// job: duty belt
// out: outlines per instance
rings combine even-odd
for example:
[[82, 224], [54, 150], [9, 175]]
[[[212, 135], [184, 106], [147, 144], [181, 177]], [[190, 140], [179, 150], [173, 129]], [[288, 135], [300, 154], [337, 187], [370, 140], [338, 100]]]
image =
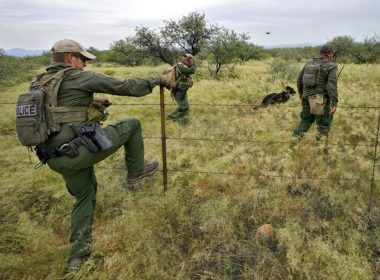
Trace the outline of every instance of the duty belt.
[[114, 147], [112, 142], [102, 128], [98, 123], [93, 123], [88, 125], [83, 126], [78, 129], [74, 129], [74, 131], [78, 137], [77, 137], [70, 141], [63, 144], [57, 148], [44, 148], [36, 147], [37, 156], [40, 160], [41, 165], [46, 163], [50, 159], [62, 156], [67, 156], [71, 158], [74, 158], [79, 155], [78, 147], [82, 145], [86, 147], [92, 152], [104, 151]]
[[82, 144], [81, 139], [78, 137], [70, 141], [62, 144], [62, 145], [57, 148], [41, 148], [37, 146], [35, 150], [36, 150], [37, 157], [39, 158], [42, 164], [44, 164], [50, 159], [62, 156], [67, 156], [71, 158], [73, 158], [79, 155], [78, 147]]

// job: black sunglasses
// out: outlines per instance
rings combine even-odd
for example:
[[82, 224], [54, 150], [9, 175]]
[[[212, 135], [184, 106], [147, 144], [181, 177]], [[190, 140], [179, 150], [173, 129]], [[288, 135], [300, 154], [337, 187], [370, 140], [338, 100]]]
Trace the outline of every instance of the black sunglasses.
[[73, 53], [73, 57], [74, 56], [78, 58], [84, 63], [89, 60], [88, 58], [83, 55], [79, 53]]

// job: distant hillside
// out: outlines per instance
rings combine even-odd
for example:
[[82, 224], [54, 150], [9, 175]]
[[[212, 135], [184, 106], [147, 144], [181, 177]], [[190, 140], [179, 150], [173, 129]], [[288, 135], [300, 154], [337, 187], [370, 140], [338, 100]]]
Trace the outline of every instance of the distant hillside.
[[45, 50], [29, 50], [18, 48], [12, 48], [14, 49], [6, 50], [5, 49], [5, 54], [11, 56], [21, 57], [32, 56], [38, 56], [42, 54]]

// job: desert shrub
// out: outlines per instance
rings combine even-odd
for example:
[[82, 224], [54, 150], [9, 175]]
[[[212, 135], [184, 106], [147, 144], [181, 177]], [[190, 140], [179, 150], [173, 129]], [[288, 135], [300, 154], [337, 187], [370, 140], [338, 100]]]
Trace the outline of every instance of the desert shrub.
[[318, 47], [314, 47], [306, 46], [307, 47], [281, 48], [276, 48], [265, 50], [265, 52], [269, 55], [273, 57], [280, 58], [286, 60], [294, 60], [299, 62], [299, 61], [307, 59], [311, 59], [310, 58], [318, 55]]
[[278, 58], [274, 58], [269, 64], [268, 68], [268, 72], [270, 75], [273, 81], [279, 81], [283, 87], [288, 83], [290, 82], [294, 82], [296, 80], [299, 70], [298, 66], [297, 66], [289, 61]]
[[0, 55], [0, 87], [10, 86], [15, 85], [21, 82], [27, 81], [32, 79], [38, 69], [49, 64], [50, 59], [47, 54], [36, 57], [28, 57], [22, 58], [14, 57], [10, 56]]

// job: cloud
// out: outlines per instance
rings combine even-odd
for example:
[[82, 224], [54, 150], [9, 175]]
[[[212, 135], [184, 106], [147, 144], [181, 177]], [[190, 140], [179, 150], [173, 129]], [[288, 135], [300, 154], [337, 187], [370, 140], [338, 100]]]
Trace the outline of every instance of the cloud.
[[[380, 21], [378, 14], [380, 7], [380, 1], [372, 0], [320, 0], [316, 2], [304, 0], [290, 0], [286, 1], [274, 0], [198, 0], [186, 1], [162, 0], [158, 1], [138, 0], [131, 1], [119, 0], [70, 0], [63, 1], [59, 0], [1, 0], [0, 5], [0, 48], [11, 48], [15, 47], [48, 49], [53, 42], [64, 37], [76, 39], [86, 46], [93, 46], [101, 49], [108, 48], [110, 43], [134, 34], [135, 27], [142, 25], [154, 28], [162, 26], [165, 19], [178, 19], [194, 11], [205, 12], [207, 20], [212, 23], [216, 23], [239, 32], [248, 32], [252, 37], [254, 42], [262, 44], [305, 42], [309, 41], [316, 42], [324, 41], [337, 35], [347, 34], [359, 39], [372, 35], [377, 31]], [[269, 37], [265, 31], [272, 31]]]
[[[205, 11], [209, 18], [223, 25], [236, 31], [249, 33], [253, 39], [252, 41], [261, 44], [298, 43], [299, 42], [324, 42], [338, 35], [350, 35], [360, 40], [375, 33], [380, 23], [380, 19], [378, 15], [380, 8], [380, 1], [370, 0], [333, 1], [329, 0], [321, 0], [316, 2], [303, 0], [291, 0], [287, 1], [274, 0], [270, 1], [253, 1], [255, 2], [247, 1], [242, 5], [228, 4]], [[266, 33], [266, 31], [272, 31], [269, 37]]]

